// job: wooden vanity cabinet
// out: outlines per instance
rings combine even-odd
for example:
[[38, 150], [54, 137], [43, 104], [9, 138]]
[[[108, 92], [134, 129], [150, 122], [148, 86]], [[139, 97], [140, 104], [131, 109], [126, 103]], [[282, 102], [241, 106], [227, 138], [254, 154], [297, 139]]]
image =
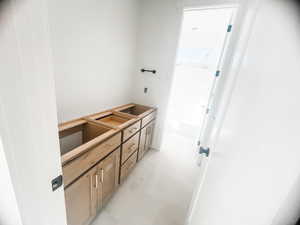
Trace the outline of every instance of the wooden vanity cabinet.
[[141, 126], [141, 121], [139, 121], [129, 127], [125, 129], [124, 128], [123, 135], [123, 142], [125, 142], [127, 140], [140, 130]]
[[145, 153], [145, 148], [146, 136], [147, 130], [145, 126], [141, 131], [140, 138], [139, 146], [138, 155], [138, 160], [141, 160]]
[[100, 144], [94, 147], [84, 154], [67, 164], [63, 166], [63, 172], [64, 182], [65, 186], [69, 185], [70, 183], [86, 171], [95, 165], [103, 158], [119, 146], [120, 146], [121, 142], [121, 133], [118, 133], [118, 134], [114, 136]]
[[99, 163], [97, 169], [98, 176], [97, 176], [99, 180], [98, 181], [101, 187], [100, 191], [98, 193], [98, 210], [102, 208], [108, 201], [116, 190], [118, 186], [120, 165], [120, 149], [118, 149], [111, 154], [106, 158]]
[[65, 194], [67, 214], [68, 225], [85, 225], [90, 223], [95, 216], [98, 211], [106, 204], [118, 186], [119, 173], [120, 163], [120, 149], [117, 149], [91, 169], [67, 188], [65, 190]]
[[120, 183], [122, 184], [126, 178], [127, 178], [134, 168], [137, 162], [137, 152], [134, 153], [134, 154], [130, 156], [128, 160], [121, 166]]
[[84, 225], [89, 224], [96, 214], [97, 208], [97, 193], [98, 189], [96, 181], [97, 168], [93, 168], [88, 172], [81, 177], [68, 187], [65, 191], [65, 197], [67, 217], [68, 225]]
[[137, 163], [149, 149], [151, 145], [156, 114], [156, 108], [133, 104], [129, 104], [104, 112], [98, 113], [71, 121], [59, 125], [59, 133], [62, 157], [66, 207], [68, 225], [86, 225], [90, 224], [97, 214], [109, 200], [118, 188], [119, 182], [123, 183], [130, 174]]
[[141, 160], [147, 151], [150, 149], [153, 137], [154, 128], [155, 124], [154, 121], [152, 121], [141, 130], [140, 142], [139, 147], [138, 156], [138, 160]]
[[128, 158], [135, 152], [138, 150], [139, 144], [139, 139], [140, 133], [138, 132], [132, 137], [124, 143], [123, 143], [122, 147], [122, 151], [121, 164], [123, 165]]
[[146, 152], [151, 148], [153, 136], [155, 124], [154, 121], [150, 123], [146, 128], [146, 133], [145, 148], [145, 152]]

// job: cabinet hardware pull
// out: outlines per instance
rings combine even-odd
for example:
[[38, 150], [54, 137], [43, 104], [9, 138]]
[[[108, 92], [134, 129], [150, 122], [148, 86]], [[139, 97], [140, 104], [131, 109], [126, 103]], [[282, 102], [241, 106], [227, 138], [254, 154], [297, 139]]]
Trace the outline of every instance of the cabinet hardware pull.
[[105, 182], [104, 181], [104, 169], [101, 169], [101, 183]]
[[85, 153], [82, 158], [83, 160], [89, 157], [90, 153], [88, 152], [89, 153]]
[[96, 179], [95, 188], [98, 188], [98, 174], [95, 175]]

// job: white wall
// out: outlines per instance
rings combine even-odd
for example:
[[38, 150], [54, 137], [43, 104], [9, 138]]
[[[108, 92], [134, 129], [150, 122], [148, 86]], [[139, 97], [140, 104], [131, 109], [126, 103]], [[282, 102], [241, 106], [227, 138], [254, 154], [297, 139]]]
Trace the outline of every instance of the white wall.
[[[76, 0], [75, 1], [67, 0], [62, 1], [52, 0], [49, 4], [49, 9], [52, 49], [54, 61], [55, 80], [58, 112], [58, 117], [60, 122], [129, 102], [135, 102], [159, 107], [159, 113], [154, 145], [155, 149], [160, 147], [163, 125], [166, 114], [172, 79], [182, 16], [183, 7], [191, 7], [217, 5], [235, 2], [235, 0], [216, 0], [212, 2], [205, 0], [150, 0], [126, 0], [99, 1], [93, 0], [88, 2]], [[158, 75], [143, 74], [139, 72], [142, 67], [157, 69]], [[148, 95], [143, 93], [144, 86], [149, 88]]]
[[128, 103], [132, 101], [131, 95], [131, 91], [134, 68], [136, 60], [137, 19], [138, 5], [138, 0], [106, 0], [102, 1], [96, 0], [85, 1], [79, 0], [49, 0], [49, 14], [50, 20], [52, 48], [54, 63], [55, 81], [58, 113], [58, 117], [60, 122], [72, 119], [119, 105]]
[[[135, 80], [133, 91], [133, 96], [134, 102], [158, 107], [159, 111], [153, 147], [158, 149], [161, 141], [162, 130], [166, 112], [166, 107], [171, 85], [171, 80], [173, 73], [178, 39], [180, 31], [183, 4], [181, 0], [150, 0], [141, 0], [140, 12], [139, 14], [138, 51], [138, 57]], [[137, 72], [142, 68], [148, 68], [155, 69], [159, 72], [155, 75]], [[148, 87], [148, 93], [145, 95], [143, 91], [144, 87]]]
[[[61, 174], [62, 174], [58, 138], [55, 95], [52, 67], [50, 53], [49, 34], [47, 28], [47, 9], [44, 0], [25, 0], [23, 1], [11, 1], [11, 5], [1, 11], [0, 34], [0, 122], [0, 136], [2, 140], [4, 153], [1, 158], [5, 155], [12, 185], [14, 189], [10, 193], [14, 192], [20, 214], [22, 225], [66, 225], [66, 218], [63, 187], [52, 193], [51, 180]], [[12, 206], [13, 202], [5, 206], [4, 211], [12, 207], [14, 212], [10, 214], [1, 215], [0, 223], [4, 225], [1, 221], [16, 221], [17, 225], [19, 222], [16, 206]], [[7, 167], [3, 169], [1, 164], [1, 175], [3, 171], [8, 175]], [[1, 197], [3, 194], [3, 187], [1, 186]], [[6, 203], [1, 201], [1, 207]]]
[[295, 225], [295, 221], [299, 220], [300, 216], [300, 200], [299, 202], [300, 196], [299, 190], [300, 186], [300, 176], [299, 174], [291, 189], [277, 212], [277, 213], [273, 220], [272, 225], [283, 225], [281, 224], [290, 225]]
[[[208, 225], [226, 224], [235, 225], [265, 225], [294, 224], [300, 211], [300, 188], [299, 184], [300, 168], [299, 133], [300, 121], [299, 92], [300, 46], [299, 11], [291, 1], [281, 0], [262, 0], [259, 5], [252, 4], [246, 0], [242, 3], [247, 6], [244, 15], [253, 12], [258, 7], [256, 16], [243, 61], [239, 70], [231, 101], [221, 130], [212, 154], [206, 179], [203, 186], [195, 213], [192, 219], [191, 225], [197, 224]], [[242, 52], [236, 52], [232, 66], [236, 67]], [[249, 21], [240, 21], [246, 27]]]
[[[184, 7], [205, 7], [215, 5], [222, 5], [237, 2], [234, 0], [216, 0], [212, 1], [204, 0], [150, 0], [141, 0], [139, 19], [138, 42], [138, 57], [133, 89], [133, 98], [135, 102], [143, 104], [153, 105], [158, 107], [159, 111], [154, 140], [153, 147], [159, 150], [161, 141], [167, 109], [169, 95], [172, 83], [172, 78], [174, 70], [178, 41], [180, 33], [183, 11]], [[138, 71], [142, 68], [148, 68], [155, 69], [159, 72], [155, 75], [147, 73], [143, 74]], [[143, 91], [144, 87], [148, 87], [148, 93], [145, 95]]]
[[22, 225], [21, 219], [18, 206], [11, 179], [10, 174], [7, 163], [2, 144], [1, 136], [0, 138], [0, 178], [1, 176], [0, 183], [1, 190], [0, 201], [0, 224], [7, 225]]

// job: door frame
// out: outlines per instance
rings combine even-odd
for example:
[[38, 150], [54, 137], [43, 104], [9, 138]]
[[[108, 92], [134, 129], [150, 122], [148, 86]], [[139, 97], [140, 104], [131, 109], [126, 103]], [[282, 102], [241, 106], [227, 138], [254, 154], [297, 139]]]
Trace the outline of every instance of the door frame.
[[195, 11], [215, 9], [219, 9], [234, 8], [238, 8], [239, 6], [239, 4], [235, 3], [237, 4], [219, 4], [215, 5], [201, 6], [190, 6], [184, 7], [184, 11]]
[[211, 120], [209, 125], [206, 125], [209, 129], [208, 139], [205, 144], [210, 147], [210, 155], [204, 160], [204, 165], [200, 165], [199, 174], [190, 206], [186, 218], [185, 225], [191, 225], [193, 214], [195, 214], [197, 202], [200, 201], [201, 190], [206, 178], [206, 174], [209, 167], [209, 163], [213, 154], [213, 150], [216, 146], [216, 142], [223, 124], [235, 85], [236, 79], [247, 49], [249, 38], [252, 30], [256, 15], [258, 6], [261, 0], [256, 0], [250, 4], [247, 0], [244, 0], [238, 5], [235, 20], [233, 33], [228, 45], [229, 50], [225, 54], [222, 66], [222, 74], [216, 90], [215, 97], [212, 102], [213, 111], [209, 116]]
[[[195, 189], [193, 195], [188, 211], [185, 223], [186, 225], [190, 224], [190, 221], [195, 209], [196, 205], [196, 200], [199, 196], [205, 177], [208, 167], [210, 156], [205, 157], [202, 155], [197, 155], [198, 159], [199, 173], [196, 179], [197, 181], [195, 185]], [[206, 104], [206, 108], [210, 110], [210, 112], [205, 114], [203, 117], [201, 127], [198, 144], [200, 148], [200, 142], [202, 147], [207, 147], [202, 145], [207, 142], [202, 139], [207, 129], [210, 125], [209, 120], [212, 116], [214, 116], [211, 112], [210, 104], [214, 99], [213, 95], [213, 91], [217, 89], [218, 84], [221, 78], [216, 76], [211, 85], [211, 89], [210, 91], [209, 98]], [[232, 9], [232, 15], [229, 21], [228, 26], [234, 24], [237, 11], [238, 11], [238, 4], [230, 4], [226, 5], [218, 5], [203, 7], [187, 7], [183, 13], [187, 11], [202, 11], [224, 9]], [[223, 45], [219, 56], [218, 61], [216, 68], [216, 71], [219, 70], [221, 71], [224, 66], [224, 62], [226, 57], [229, 50], [229, 45], [231, 38], [232, 32], [227, 32], [225, 36]], [[224, 76], [224, 74], [221, 75]]]
[[[191, 6], [182, 7], [181, 21], [178, 34], [176, 50], [175, 58], [174, 60], [171, 79], [170, 80], [171, 85], [170, 88], [168, 95], [166, 113], [165, 121], [163, 123], [162, 130], [162, 134], [161, 132], [162, 137], [159, 142], [159, 150], [160, 152], [163, 141], [164, 135], [166, 128], [166, 122], [169, 110], [171, 96], [175, 78], [175, 73], [176, 61], [178, 57], [179, 51], [180, 38], [182, 33], [182, 29], [184, 17], [184, 13], [187, 11], [194, 11], [209, 10], [226, 9], [231, 8], [236, 10], [237, 12], [239, 5], [240, 4], [214, 4], [216, 5], [199, 6], [195, 5]], [[220, 55], [222, 56], [223, 51]]]

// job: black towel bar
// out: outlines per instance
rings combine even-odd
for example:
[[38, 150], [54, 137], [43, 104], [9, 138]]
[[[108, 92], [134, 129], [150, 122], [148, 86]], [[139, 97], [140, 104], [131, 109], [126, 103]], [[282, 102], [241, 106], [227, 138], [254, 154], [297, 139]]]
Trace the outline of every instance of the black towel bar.
[[154, 70], [140, 69], [142, 70], [140, 71], [144, 73], [145, 72], [149, 72], [155, 74], [157, 74], [155, 73], [158, 71]]

